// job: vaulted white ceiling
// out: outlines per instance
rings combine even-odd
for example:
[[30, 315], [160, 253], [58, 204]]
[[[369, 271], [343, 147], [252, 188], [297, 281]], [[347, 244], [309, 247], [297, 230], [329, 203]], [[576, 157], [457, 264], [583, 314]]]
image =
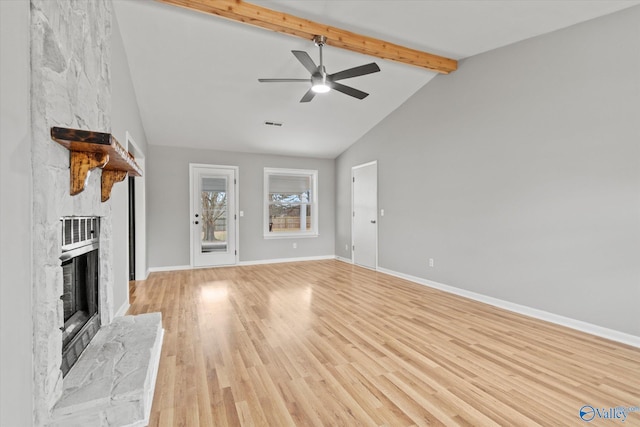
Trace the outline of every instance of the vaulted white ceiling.
[[[435, 73], [423, 69], [366, 56], [327, 46], [324, 50], [324, 63], [329, 73], [371, 62], [378, 63], [382, 72], [342, 81], [371, 95], [361, 101], [334, 91], [318, 95], [309, 103], [298, 103], [309, 86], [304, 83], [258, 83], [257, 78], [308, 78], [308, 73], [289, 51], [304, 50], [318, 63], [318, 51], [312, 42], [148, 0], [113, 0], [122, 35], [148, 144], [327, 158], [335, 158], [434, 77]], [[376, 38], [456, 59], [461, 59], [639, 4], [640, 0], [627, 1], [569, 0], [432, 0], [426, 1], [404, 0], [261, 0], [252, 3]], [[266, 126], [266, 121], [283, 123], [282, 127]]]

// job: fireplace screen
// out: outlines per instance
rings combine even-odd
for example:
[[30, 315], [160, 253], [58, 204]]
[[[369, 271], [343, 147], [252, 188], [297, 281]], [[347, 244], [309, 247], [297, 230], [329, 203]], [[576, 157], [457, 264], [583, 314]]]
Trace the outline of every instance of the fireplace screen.
[[64, 217], [62, 221], [62, 231], [63, 245], [62, 249], [63, 291], [61, 298], [63, 304], [64, 318], [64, 324], [61, 328], [62, 332], [62, 367], [63, 377], [69, 371], [100, 327], [98, 289], [99, 273], [98, 275], [99, 260], [99, 217]]

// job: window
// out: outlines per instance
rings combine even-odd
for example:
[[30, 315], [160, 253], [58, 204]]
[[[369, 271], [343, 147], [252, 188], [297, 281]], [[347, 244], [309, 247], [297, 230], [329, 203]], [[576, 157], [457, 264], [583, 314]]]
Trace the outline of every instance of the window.
[[317, 170], [278, 169], [274, 168], [264, 168], [264, 238], [301, 237], [314, 237], [318, 236]]

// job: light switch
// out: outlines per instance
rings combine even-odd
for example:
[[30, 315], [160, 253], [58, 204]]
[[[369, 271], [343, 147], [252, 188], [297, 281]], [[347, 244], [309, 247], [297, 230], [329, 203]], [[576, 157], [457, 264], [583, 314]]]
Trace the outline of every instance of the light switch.
[[244, 215], [244, 211], [240, 211], [239, 213], [240, 217], [243, 217]]

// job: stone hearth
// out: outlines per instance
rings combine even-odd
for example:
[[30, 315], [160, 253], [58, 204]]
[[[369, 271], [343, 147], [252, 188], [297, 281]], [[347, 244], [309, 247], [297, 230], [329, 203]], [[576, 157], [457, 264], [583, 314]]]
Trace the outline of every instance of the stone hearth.
[[102, 426], [106, 427], [137, 426], [146, 426], [148, 422], [161, 349], [163, 333], [160, 312], [134, 316], [117, 317], [109, 326], [102, 327], [64, 380], [62, 396], [54, 408], [51, 426], [69, 427], [76, 426]]

